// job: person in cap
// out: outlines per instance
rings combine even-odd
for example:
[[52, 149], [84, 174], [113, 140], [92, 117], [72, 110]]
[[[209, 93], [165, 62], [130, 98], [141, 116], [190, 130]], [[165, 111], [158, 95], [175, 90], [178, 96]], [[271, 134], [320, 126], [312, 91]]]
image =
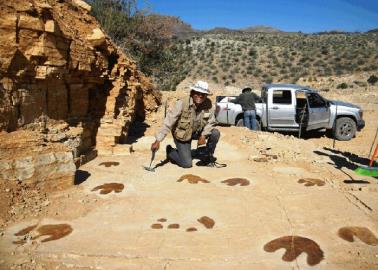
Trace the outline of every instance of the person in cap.
[[250, 87], [246, 87], [242, 89], [242, 93], [235, 99], [233, 100], [229, 100], [233, 103], [240, 104], [242, 108], [243, 112], [243, 118], [244, 126], [250, 129], [251, 130], [257, 130], [256, 113], [255, 101], [255, 97]]
[[163, 125], [159, 131], [155, 135], [156, 140], [151, 146], [151, 151], [157, 151], [160, 146], [160, 142], [163, 141], [167, 134], [171, 132], [176, 146], [176, 150], [169, 144], [166, 149], [167, 153], [167, 159], [181, 167], [186, 168], [192, 167], [192, 155], [191, 144], [192, 140], [198, 140], [197, 144], [197, 148], [206, 149], [207, 159], [201, 161], [206, 165], [216, 160], [213, 156], [215, 149], [220, 137], [220, 132], [215, 128], [216, 120], [214, 112], [216, 111], [208, 97], [210, 93], [207, 82], [202, 81], [198, 81], [194, 86], [190, 87], [190, 95], [186, 98], [177, 100], [172, 110], [168, 112], [164, 120]]

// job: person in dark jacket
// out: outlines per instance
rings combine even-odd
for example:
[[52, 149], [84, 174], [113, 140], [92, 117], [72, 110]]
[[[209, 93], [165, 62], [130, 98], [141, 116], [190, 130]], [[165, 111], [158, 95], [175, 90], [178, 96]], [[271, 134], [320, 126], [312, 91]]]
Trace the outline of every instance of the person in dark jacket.
[[233, 103], [240, 104], [242, 108], [243, 112], [243, 114], [244, 126], [247, 127], [252, 130], [257, 130], [256, 114], [255, 99], [253, 92], [252, 94], [252, 89], [248, 87], [245, 87], [242, 91], [242, 93], [235, 99], [230, 101]]

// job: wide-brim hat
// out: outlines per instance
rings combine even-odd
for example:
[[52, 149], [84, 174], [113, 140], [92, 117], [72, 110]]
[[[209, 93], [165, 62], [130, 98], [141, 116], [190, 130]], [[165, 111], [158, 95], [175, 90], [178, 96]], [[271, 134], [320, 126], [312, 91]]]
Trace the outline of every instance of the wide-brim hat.
[[196, 81], [198, 82], [194, 85], [190, 87], [191, 90], [202, 93], [209, 95], [211, 95], [211, 94], [208, 87], [208, 83], [203, 81]]
[[248, 92], [253, 90], [252, 89], [252, 88], [247, 86], [242, 89], [242, 93]]

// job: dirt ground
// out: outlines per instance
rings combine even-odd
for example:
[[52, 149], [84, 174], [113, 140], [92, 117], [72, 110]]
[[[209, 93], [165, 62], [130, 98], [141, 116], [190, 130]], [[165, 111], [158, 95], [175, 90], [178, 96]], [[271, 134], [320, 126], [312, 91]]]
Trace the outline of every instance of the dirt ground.
[[[153, 135], [163, 118], [164, 108], [148, 118], [145, 125], [138, 126], [144, 136], [137, 136], [131, 146], [133, 151], [119, 151], [119, 155], [101, 156], [79, 168], [76, 179], [79, 184], [62, 192], [47, 192], [19, 183], [2, 183], [0, 194], [1, 223], [0, 240], [0, 269], [290, 269], [378, 269], [378, 178], [356, 175], [354, 169], [367, 163], [378, 125], [378, 102], [376, 89], [370, 93], [345, 95], [339, 99], [356, 102], [363, 107], [366, 126], [351, 142], [334, 142], [323, 133], [312, 133], [299, 140], [294, 134], [251, 132], [245, 128], [219, 127], [221, 138], [215, 154], [219, 162], [227, 164], [226, 168], [212, 168], [197, 166], [195, 159], [193, 168], [182, 169], [172, 164], [159, 165], [153, 173], [142, 170], [150, 161], [150, 145], [154, 140]], [[173, 142], [169, 136], [162, 145], [152, 165], [156, 165], [165, 158], [165, 145]], [[170, 102], [184, 93], [166, 93], [164, 98]]]

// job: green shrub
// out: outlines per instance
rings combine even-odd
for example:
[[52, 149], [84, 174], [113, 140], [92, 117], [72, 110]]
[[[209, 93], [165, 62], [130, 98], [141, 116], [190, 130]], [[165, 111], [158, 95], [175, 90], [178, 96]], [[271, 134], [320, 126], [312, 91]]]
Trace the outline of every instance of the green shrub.
[[248, 51], [248, 55], [252, 57], [256, 57], [257, 56], [257, 52], [256, 49], [252, 48]]
[[336, 88], [339, 89], [344, 89], [348, 88], [348, 84], [347, 84], [344, 82], [340, 84], [338, 84]]
[[269, 84], [273, 82], [273, 78], [269, 76], [266, 78], [265, 79], [265, 83], [268, 83]]
[[374, 75], [371, 75], [367, 80], [368, 83], [372, 85], [373, 85], [378, 81], [378, 77]]

